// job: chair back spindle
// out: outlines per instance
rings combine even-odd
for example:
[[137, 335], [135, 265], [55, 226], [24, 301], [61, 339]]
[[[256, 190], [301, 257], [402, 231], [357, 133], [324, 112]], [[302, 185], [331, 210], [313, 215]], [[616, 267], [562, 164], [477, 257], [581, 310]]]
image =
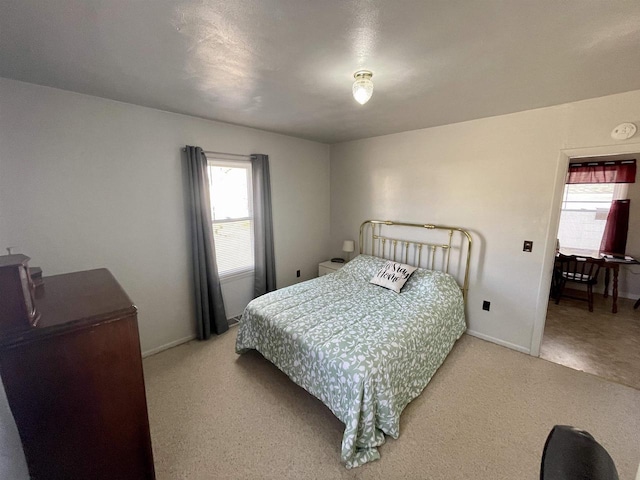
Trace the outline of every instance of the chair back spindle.
[[556, 304], [558, 304], [562, 296], [566, 282], [572, 282], [585, 285], [587, 286], [587, 300], [589, 304], [589, 311], [593, 311], [593, 286], [597, 284], [600, 270], [604, 264], [604, 260], [590, 257], [584, 257], [573, 255], [567, 255], [559, 254], [556, 261], [556, 267], [554, 275], [557, 276], [558, 291], [556, 293]]

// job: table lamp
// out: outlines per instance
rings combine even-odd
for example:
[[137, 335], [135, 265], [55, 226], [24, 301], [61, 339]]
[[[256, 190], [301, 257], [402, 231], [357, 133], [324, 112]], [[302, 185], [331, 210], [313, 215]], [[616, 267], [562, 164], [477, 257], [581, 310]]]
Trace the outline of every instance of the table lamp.
[[355, 248], [354, 241], [352, 240], [346, 240], [343, 242], [342, 251], [346, 253], [347, 253], [347, 262], [350, 261], [350, 256], [352, 252], [353, 252]]

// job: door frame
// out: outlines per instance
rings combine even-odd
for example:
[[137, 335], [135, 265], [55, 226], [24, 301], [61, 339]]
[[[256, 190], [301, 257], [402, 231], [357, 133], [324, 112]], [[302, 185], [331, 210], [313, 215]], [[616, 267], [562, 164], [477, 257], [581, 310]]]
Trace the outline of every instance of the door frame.
[[549, 292], [551, 285], [556, 245], [565, 181], [570, 159], [578, 157], [589, 157], [628, 154], [640, 154], [640, 142], [592, 147], [574, 148], [560, 150], [556, 168], [554, 188], [551, 203], [551, 209], [546, 238], [539, 286], [537, 303], [530, 348], [530, 355], [538, 357], [543, 337], [548, 307]]

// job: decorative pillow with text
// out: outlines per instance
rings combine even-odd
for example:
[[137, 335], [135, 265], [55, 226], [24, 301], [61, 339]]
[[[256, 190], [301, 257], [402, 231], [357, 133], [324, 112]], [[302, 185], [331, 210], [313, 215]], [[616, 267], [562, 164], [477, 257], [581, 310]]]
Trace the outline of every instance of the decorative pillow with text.
[[417, 267], [399, 263], [392, 261], [388, 261], [374, 276], [369, 282], [399, 293], [402, 288], [413, 272], [417, 270]]

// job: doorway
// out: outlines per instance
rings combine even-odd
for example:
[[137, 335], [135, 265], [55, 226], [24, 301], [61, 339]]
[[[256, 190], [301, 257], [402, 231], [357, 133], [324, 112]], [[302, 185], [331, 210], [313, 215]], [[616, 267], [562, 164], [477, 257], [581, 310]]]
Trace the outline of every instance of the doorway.
[[[640, 294], [640, 264], [633, 264], [632, 260], [610, 257], [599, 262], [595, 274], [591, 269], [587, 278], [577, 271], [572, 273], [553, 254], [551, 261], [553, 268], [550, 297], [548, 301], [541, 338], [539, 354], [541, 358], [636, 388], [640, 390], [640, 309], [634, 309]], [[591, 180], [580, 184], [562, 186], [563, 190], [558, 223], [559, 255], [572, 255], [580, 259], [601, 258], [601, 250], [606, 242], [602, 237], [610, 234], [614, 212], [610, 212], [610, 206], [616, 202], [622, 205], [624, 199], [630, 199], [626, 248], [627, 255], [632, 258], [640, 258], [640, 181], [620, 183]], [[609, 165], [640, 158], [636, 152], [615, 155], [573, 156], [567, 158], [567, 163], [598, 164], [605, 162]], [[593, 295], [592, 312], [586, 303], [588, 283], [592, 283]], [[614, 283], [617, 283], [617, 310], [614, 306]], [[558, 283], [565, 287], [562, 293], [558, 292]]]

